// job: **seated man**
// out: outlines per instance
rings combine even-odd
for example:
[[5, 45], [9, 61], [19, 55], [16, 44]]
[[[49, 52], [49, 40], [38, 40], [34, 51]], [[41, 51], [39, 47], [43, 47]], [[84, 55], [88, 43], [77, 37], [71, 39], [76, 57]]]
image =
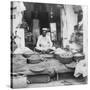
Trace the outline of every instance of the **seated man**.
[[51, 40], [49, 36], [47, 34], [46, 36], [48, 29], [47, 28], [43, 28], [42, 31], [42, 36], [41, 34], [38, 38], [37, 44], [35, 49], [38, 51], [45, 52], [49, 51], [50, 50], [54, 50], [56, 48], [51, 46], [53, 46], [53, 45]]

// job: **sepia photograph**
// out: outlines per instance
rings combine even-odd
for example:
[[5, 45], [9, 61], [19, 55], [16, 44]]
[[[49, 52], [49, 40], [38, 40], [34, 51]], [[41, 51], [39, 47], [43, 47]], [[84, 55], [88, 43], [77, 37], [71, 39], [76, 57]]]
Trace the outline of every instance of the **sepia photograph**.
[[75, 5], [63, 4], [57, 3], [59, 4], [49, 3], [34, 2], [16, 1], [11, 1], [10, 4], [10, 22], [11, 20], [10, 36], [11, 44], [10, 42], [11, 50], [11, 71], [10, 75], [11, 79], [11, 88], [26, 88], [47, 87], [62, 86], [79, 85], [83, 85], [88, 83], [88, 72], [87, 47], [87, 6], [81, 5]]

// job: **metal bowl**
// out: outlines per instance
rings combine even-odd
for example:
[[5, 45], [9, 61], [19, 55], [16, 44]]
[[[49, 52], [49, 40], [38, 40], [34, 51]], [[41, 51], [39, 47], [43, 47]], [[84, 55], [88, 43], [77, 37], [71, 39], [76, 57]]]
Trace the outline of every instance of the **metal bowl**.
[[73, 57], [73, 58], [76, 62], [78, 60], [79, 61], [85, 59], [85, 55], [83, 54], [75, 54]]

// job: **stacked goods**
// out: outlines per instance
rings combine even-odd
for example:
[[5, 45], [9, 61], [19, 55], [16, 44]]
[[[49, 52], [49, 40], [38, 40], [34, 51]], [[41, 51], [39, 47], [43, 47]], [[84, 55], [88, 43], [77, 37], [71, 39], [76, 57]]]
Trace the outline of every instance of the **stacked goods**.
[[41, 55], [35, 54], [34, 55], [30, 55], [32, 56], [27, 59], [27, 63], [30, 64], [28, 63], [33, 64], [40, 63], [42, 61], [42, 57], [39, 56]]
[[23, 54], [23, 55], [25, 58], [29, 58], [29, 57], [34, 54], [36, 53], [31, 50], [28, 51], [25, 51]]
[[26, 53], [33, 54], [34, 52], [32, 50], [26, 47], [22, 47], [20, 48], [16, 48], [16, 50], [12, 53], [15, 54], [28, 54]]

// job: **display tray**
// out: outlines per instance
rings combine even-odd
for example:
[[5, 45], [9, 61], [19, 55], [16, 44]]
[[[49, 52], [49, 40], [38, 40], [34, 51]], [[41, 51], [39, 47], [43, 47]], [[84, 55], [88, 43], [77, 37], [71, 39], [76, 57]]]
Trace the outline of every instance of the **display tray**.
[[31, 71], [35, 73], [39, 73], [44, 71], [46, 68], [44, 65], [39, 65], [35, 66], [32, 66], [32, 68], [30, 68]]
[[53, 54], [41, 54], [40, 56], [43, 58], [49, 58], [47, 59], [52, 58], [54, 57]]

